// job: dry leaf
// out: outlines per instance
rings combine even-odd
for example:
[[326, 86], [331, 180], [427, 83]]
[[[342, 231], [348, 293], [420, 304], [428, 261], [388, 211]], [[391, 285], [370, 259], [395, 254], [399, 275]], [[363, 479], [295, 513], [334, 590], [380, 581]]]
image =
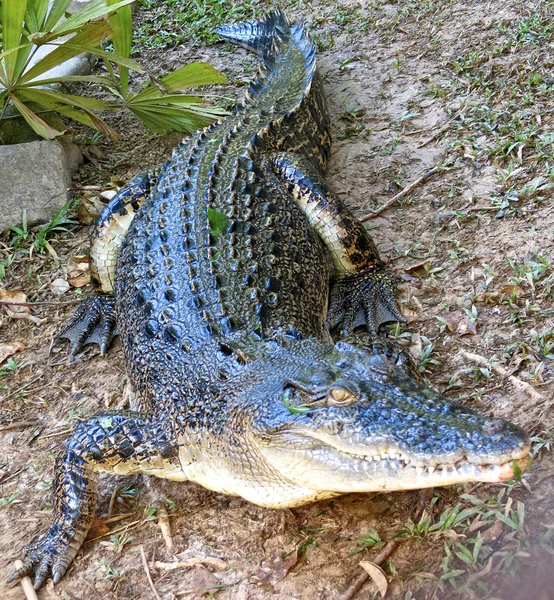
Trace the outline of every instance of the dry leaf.
[[37, 325], [44, 323], [47, 319], [41, 319], [31, 314], [29, 306], [22, 306], [17, 303], [23, 303], [27, 301], [25, 294], [21, 291], [17, 290], [0, 290], [0, 301], [6, 302], [7, 301], [11, 301], [17, 304], [8, 304], [4, 305], [5, 311], [10, 318], [15, 318], [28, 320]]
[[91, 225], [95, 223], [105, 206], [98, 197], [94, 196], [90, 197], [81, 197], [77, 209], [77, 214], [79, 222], [84, 225]]
[[417, 271], [421, 271], [425, 272], [425, 265], [429, 264], [429, 260], [424, 260], [409, 266], [403, 269], [407, 273], [408, 273], [412, 272], [417, 273]]
[[197, 566], [192, 576], [187, 590], [180, 591], [176, 594], [179, 596], [187, 594], [192, 594], [196, 597], [201, 597], [211, 590], [221, 585], [220, 582], [209, 570], [202, 566]]
[[406, 319], [407, 324], [410, 324], [418, 321], [418, 313], [415, 311], [405, 307], [404, 308], [403, 306], [402, 311], [403, 314]]
[[83, 287], [89, 284], [91, 279], [89, 273], [81, 273], [81, 274], [71, 278], [67, 281], [72, 287], [79, 288]]
[[289, 571], [298, 562], [298, 552], [294, 551], [291, 555], [286, 558], [279, 557], [263, 563], [262, 568], [257, 573], [252, 576], [252, 581], [260, 585], [267, 584], [274, 586], [280, 581], [285, 578]]
[[502, 293], [507, 295], [511, 297], [515, 295], [517, 297], [518, 297], [523, 293], [523, 289], [519, 286], [515, 285], [507, 285], [503, 287], [502, 286], [501, 291]]
[[20, 342], [13, 342], [15, 343], [0, 344], [0, 364], [2, 364], [6, 359], [15, 354], [24, 350], [26, 346]]
[[[424, 579], [426, 579], [437, 580], [438, 578], [436, 575], [430, 572], [416, 572], [412, 574], [412, 576], [417, 577]], [[396, 566], [396, 561], [395, 564]]]
[[419, 277], [415, 277], [407, 273], [402, 271], [398, 271], [397, 273], [397, 277], [402, 280], [410, 282], [419, 287], [421, 283], [421, 279]]
[[454, 332], [461, 336], [470, 334], [474, 335], [477, 333], [475, 320], [469, 317], [460, 311], [453, 311], [440, 314], [440, 318], [445, 322], [447, 328], [450, 332]]
[[377, 588], [382, 598], [384, 598], [387, 592], [388, 588], [388, 582], [385, 574], [383, 570], [376, 564], [372, 562], [368, 561], [363, 561], [358, 564], [368, 573], [368, 574]]
[[465, 316], [459, 323], [456, 331], [458, 335], [462, 336], [469, 334], [474, 335], [477, 333], [476, 324], [475, 320]]
[[452, 312], [447, 312], [440, 314], [440, 318], [444, 321], [447, 327], [450, 332], [454, 332], [456, 331], [461, 320], [463, 315], [461, 311], [450, 311]]
[[67, 266], [68, 272], [72, 272], [76, 271], [79, 272], [88, 270], [89, 266], [89, 259], [88, 255], [75, 255], [69, 259]]
[[105, 200], [109, 201], [118, 193], [117, 190], [109, 189], [103, 191], [98, 195]]
[[22, 291], [16, 290], [0, 290], [0, 301], [4, 302], [13, 301], [14, 305], [10, 304], [4, 305], [8, 313], [13, 313], [13, 318], [23, 318], [15, 315], [22, 315], [30, 313], [30, 307], [17, 305], [17, 303], [23, 303], [27, 302], [26, 295]]
[[68, 283], [72, 286], [78, 288], [83, 287], [89, 283], [90, 283], [89, 262], [89, 257], [86, 255], [76, 255], [78, 256], [71, 257], [68, 262], [67, 269]]
[[50, 288], [53, 293], [61, 295], [65, 293], [69, 290], [70, 286], [68, 282], [62, 278], [57, 278], [50, 284]]
[[489, 544], [494, 541], [502, 534], [504, 530], [504, 526], [502, 522], [497, 519], [492, 526], [486, 530], [482, 532], [481, 536], [484, 544]]
[[88, 540], [94, 539], [98, 537], [106, 535], [110, 532], [110, 527], [107, 525], [100, 519], [96, 517], [93, 517], [93, 521], [86, 538]]

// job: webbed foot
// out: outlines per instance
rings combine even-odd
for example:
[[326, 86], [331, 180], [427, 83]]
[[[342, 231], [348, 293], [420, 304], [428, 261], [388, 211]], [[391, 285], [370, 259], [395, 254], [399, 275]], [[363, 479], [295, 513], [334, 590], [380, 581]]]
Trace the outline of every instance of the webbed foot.
[[71, 343], [70, 355], [74, 356], [80, 352], [86, 344], [97, 343], [100, 347], [100, 353], [103, 357], [109, 348], [113, 339], [117, 334], [116, 328], [115, 301], [112, 295], [96, 293], [82, 301], [72, 318], [57, 332], [55, 337], [68, 339]]
[[345, 336], [356, 327], [365, 325], [372, 334], [377, 334], [380, 326], [389, 321], [406, 321], [395, 300], [396, 288], [393, 277], [384, 269], [361, 271], [352, 275], [345, 275], [334, 284], [331, 294], [327, 319], [329, 329], [340, 329], [341, 335]]

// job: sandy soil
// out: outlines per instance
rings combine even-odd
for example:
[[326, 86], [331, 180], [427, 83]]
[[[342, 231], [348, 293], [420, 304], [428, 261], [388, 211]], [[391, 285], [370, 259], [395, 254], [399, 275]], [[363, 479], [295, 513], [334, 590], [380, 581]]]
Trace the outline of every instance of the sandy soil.
[[[507, 418], [548, 440], [551, 427], [554, 365], [547, 342], [552, 339], [552, 266], [532, 267], [553, 256], [554, 226], [551, 189], [530, 190], [529, 185], [552, 165], [552, 144], [545, 151], [540, 138], [552, 130], [553, 106], [547, 94], [526, 97], [525, 74], [538, 71], [548, 92], [548, 70], [552, 63], [552, 38], [537, 44], [521, 28], [539, 9], [515, 0], [418, 2], [393, 2], [296, 5], [288, 10], [290, 17], [308, 20], [323, 47], [318, 61], [331, 108], [335, 145], [327, 180], [361, 218], [436, 166], [436, 173], [368, 224], [379, 248], [400, 278], [400, 300], [411, 320], [396, 336], [427, 362], [429, 382], [446, 394], [486, 413]], [[109, 522], [112, 534], [85, 544], [61, 584], [41, 590], [39, 598], [144, 600], [156, 597], [148, 584], [140, 555], [143, 547], [157, 592], [162, 599], [215, 597], [219, 600], [336, 599], [361, 572], [358, 562], [373, 558], [375, 550], [350, 554], [371, 527], [386, 541], [427, 514], [433, 523], [459, 502], [462, 493], [485, 499], [497, 496], [506, 486], [469, 485], [437, 490], [435, 496], [415, 493], [351, 495], [293, 510], [267, 510], [195, 486], [142, 478], [102, 477], [97, 515], [106, 522], [112, 497], [112, 515], [131, 513], [127, 519]], [[27, 347], [16, 358], [33, 364], [0, 374], [0, 534], [0, 581], [5, 578], [23, 545], [47, 526], [54, 454], [75, 422], [99, 410], [124, 406], [125, 370], [118, 342], [105, 359], [93, 348], [71, 363], [62, 344], [50, 344], [51, 337], [75, 307], [60, 304], [33, 307], [32, 314], [44, 320], [40, 325], [2, 315], [1, 343], [19, 341]], [[514, 563], [480, 557], [477, 566], [453, 558], [448, 569], [461, 569], [455, 578], [459, 591], [442, 578], [446, 543], [480, 529], [445, 528], [444, 535], [409, 535], [386, 565], [390, 598], [554, 598], [553, 550], [545, 534], [554, 522], [553, 456], [545, 447], [529, 472], [495, 506], [508, 515], [518, 501], [525, 504], [526, 524], [516, 531], [500, 524], [486, 539], [490, 552], [505, 551]], [[100, 142], [75, 178], [76, 185], [105, 184], [112, 178], [122, 181], [167, 157], [179, 136], [154, 137], [123, 121], [118, 126], [127, 133], [119, 144]], [[68, 302], [89, 291], [87, 287], [56, 296], [49, 287], [56, 278], [66, 278], [69, 258], [86, 253], [88, 227], [75, 226], [51, 239], [59, 260], [49, 255], [19, 255], [0, 284], [3, 289], [22, 290], [33, 300]], [[146, 57], [155, 68], [168, 68], [193, 60], [207, 60], [229, 74], [232, 82], [251, 72], [256, 60], [239, 50], [190, 44]], [[500, 136], [497, 125], [521, 109], [521, 127], [498, 153], [490, 150]], [[168, 509], [174, 548], [167, 549], [158, 520], [148, 517], [151, 507]], [[207, 559], [196, 567], [165, 571], [154, 566], [154, 561], [170, 562], [174, 555], [180, 560]], [[21, 588], [0, 586], [1, 599], [23, 599]], [[371, 598], [377, 591], [369, 582], [356, 598]], [[522, 92], [506, 95], [505, 88], [518, 80]], [[507, 113], [488, 128], [490, 112]], [[535, 136], [518, 137], [528, 124]], [[10, 423], [37, 421], [11, 428]]]

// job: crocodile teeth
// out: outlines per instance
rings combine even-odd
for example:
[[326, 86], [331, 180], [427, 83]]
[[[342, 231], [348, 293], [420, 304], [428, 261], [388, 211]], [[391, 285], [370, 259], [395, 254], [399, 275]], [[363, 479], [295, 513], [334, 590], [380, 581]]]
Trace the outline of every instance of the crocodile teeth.
[[416, 473], [418, 477], [422, 476], [424, 472], [424, 467], [418, 466], [416, 466]]
[[428, 468], [428, 474], [431, 474], [435, 472], [436, 468], [437, 467], [431, 466], [429, 467]]

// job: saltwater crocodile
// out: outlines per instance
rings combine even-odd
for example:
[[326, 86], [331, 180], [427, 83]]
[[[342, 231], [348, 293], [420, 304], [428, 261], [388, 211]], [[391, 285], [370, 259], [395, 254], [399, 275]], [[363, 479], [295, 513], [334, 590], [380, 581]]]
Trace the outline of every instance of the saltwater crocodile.
[[50, 576], [58, 583], [89, 530], [95, 506], [98, 472], [123, 474], [146, 473], [174, 480], [193, 480], [213, 490], [242, 497], [264, 507], [291, 507], [349, 492], [413, 489], [469, 481], [502, 481], [526, 466], [530, 443], [523, 430], [499, 419], [482, 418], [467, 408], [449, 402], [421, 382], [408, 355], [377, 334], [381, 323], [403, 317], [394, 300], [395, 286], [366, 230], [325, 186], [322, 176], [330, 149], [329, 125], [321, 83], [315, 70], [315, 49], [301, 25], [290, 25], [280, 11], [263, 19], [219, 28], [221, 37], [240, 43], [261, 55], [265, 67], [234, 115], [182, 143], [162, 169], [136, 178], [110, 202], [94, 229], [91, 257], [96, 293], [85, 302], [62, 333], [73, 341], [72, 352], [78, 352], [84, 343], [96, 341], [105, 353], [117, 326], [134, 395], [131, 412], [104, 412], [79, 425], [55, 462], [54, 518], [49, 530], [27, 548], [24, 566], [11, 575], [11, 579], [33, 572], [37, 589]]

